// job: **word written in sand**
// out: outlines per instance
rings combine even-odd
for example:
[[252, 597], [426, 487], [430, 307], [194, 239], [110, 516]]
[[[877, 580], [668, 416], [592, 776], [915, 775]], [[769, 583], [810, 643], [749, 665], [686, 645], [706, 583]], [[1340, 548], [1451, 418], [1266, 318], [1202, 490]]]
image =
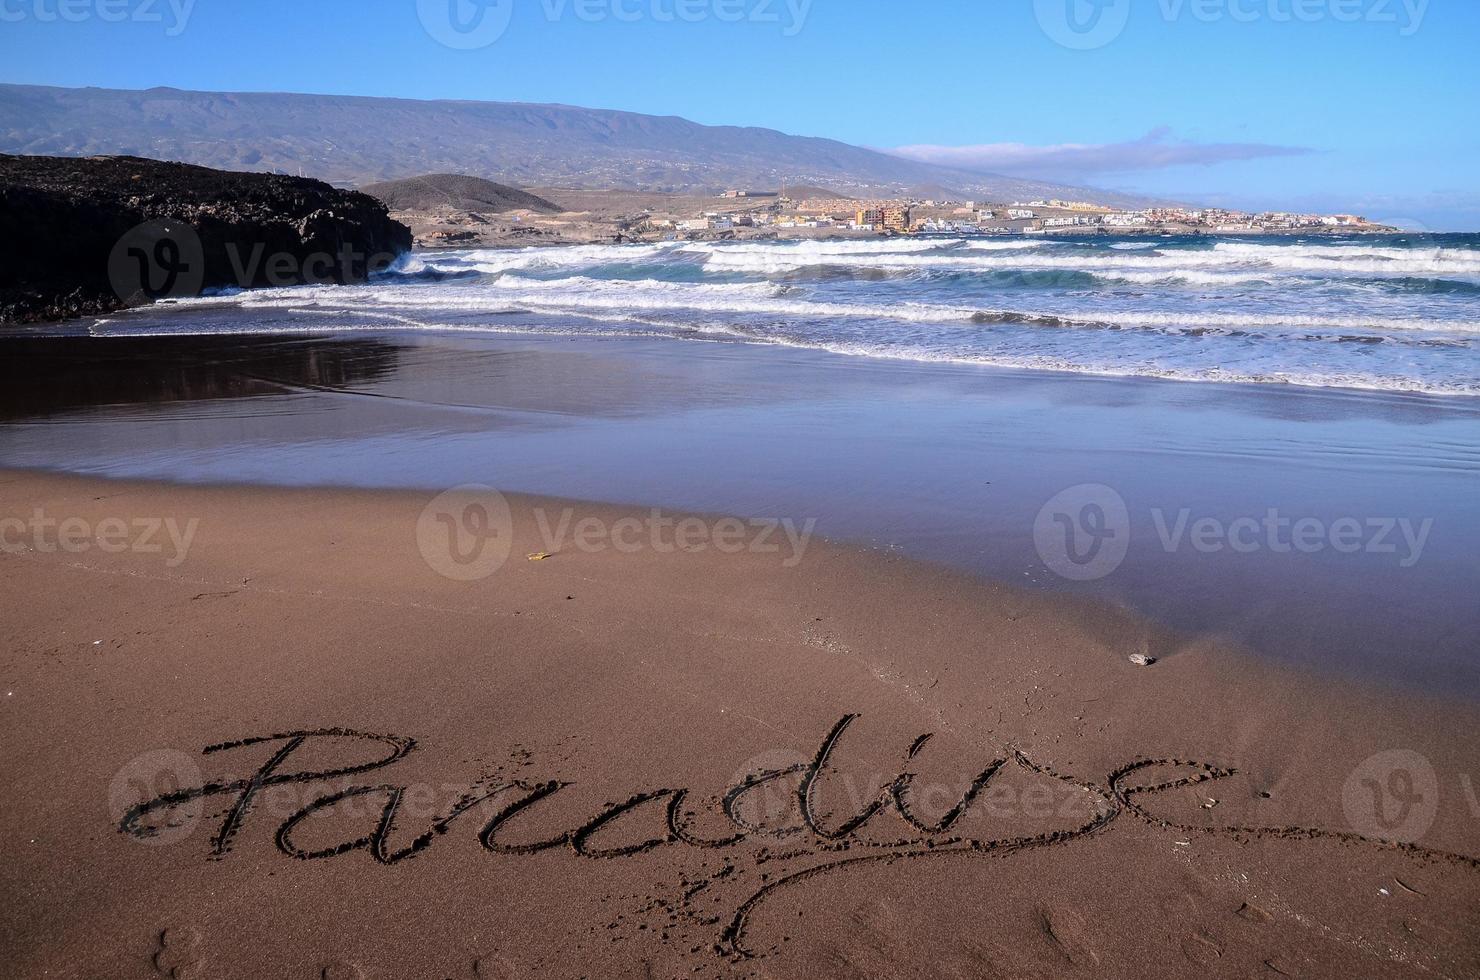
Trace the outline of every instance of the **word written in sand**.
[[[277, 825], [273, 841], [283, 855], [309, 861], [339, 858], [361, 850], [380, 865], [394, 865], [423, 853], [456, 825], [476, 826], [464, 817], [477, 812], [476, 838], [482, 849], [496, 855], [523, 856], [562, 848], [582, 859], [630, 859], [663, 848], [689, 848], [716, 853], [786, 837], [789, 870], [746, 887], [720, 916], [692, 918], [718, 929], [715, 951], [728, 956], [754, 956], [746, 940], [748, 923], [760, 905], [777, 892], [864, 864], [993, 855], [1061, 845], [1105, 831], [1124, 813], [1164, 829], [1239, 837], [1324, 838], [1376, 845], [1427, 860], [1440, 860], [1480, 870], [1480, 859], [1415, 846], [1374, 840], [1350, 833], [1298, 827], [1208, 827], [1172, 823], [1148, 813], [1135, 798], [1226, 778], [1236, 770], [1177, 759], [1141, 759], [1117, 768], [1101, 786], [1064, 776], [1014, 750], [992, 760], [972, 777], [950, 807], [929, 818], [921, 815], [915, 795], [915, 766], [933, 736], [921, 735], [909, 745], [900, 771], [872, 797], [841, 818], [820, 816], [819, 786], [856, 715], [846, 715], [831, 728], [811, 759], [747, 774], [726, 789], [709, 817], [723, 829], [698, 830], [701, 819], [686, 788], [643, 789], [574, 826], [529, 833], [539, 822], [539, 808], [575, 783], [559, 780], [483, 779], [414, 838], [395, 832], [408, 785], [357, 779], [393, 767], [417, 747], [412, 737], [337, 729], [304, 730], [242, 739], [206, 747], [207, 756], [257, 746], [272, 751], [252, 774], [172, 791], [136, 805], [121, 817], [121, 832], [147, 839], [181, 810], [212, 798], [224, 806], [209, 845], [213, 858], [224, 858], [263, 796], [291, 784], [338, 781], [340, 788], [326, 789]], [[995, 782], [1015, 771], [1054, 781], [1083, 801], [1070, 826], [1032, 835], [993, 837], [967, 836], [960, 832]], [[309, 821], [355, 802], [370, 802], [366, 831], [318, 848], [301, 843]], [[790, 825], [775, 828], [753, 818], [752, 801], [781, 787], [797, 819]], [[289, 767], [296, 755], [321, 759], [348, 746], [360, 752], [344, 765], [314, 769]], [[685, 888], [684, 901], [722, 883], [735, 869], [727, 867]], [[902, 822], [904, 837], [879, 836], [885, 817]], [[629, 836], [624, 843], [601, 843], [621, 830]], [[648, 827], [639, 834], [625, 829], [628, 819]]]

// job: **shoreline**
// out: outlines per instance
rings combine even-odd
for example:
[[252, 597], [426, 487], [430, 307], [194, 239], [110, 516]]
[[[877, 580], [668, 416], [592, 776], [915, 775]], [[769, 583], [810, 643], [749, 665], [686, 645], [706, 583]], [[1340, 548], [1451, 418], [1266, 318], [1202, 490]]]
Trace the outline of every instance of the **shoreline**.
[[[1470, 636], [1479, 627], [1464, 589], [1479, 538], [1468, 508], [1475, 408], [1466, 401], [1283, 386], [1155, 385], [1124, 379], [853, 359], [798, 349], [645, 340], [381, 333], [330, 337], [88, 338], [55, 347], [59, 374], [34, 340], [25, 376], [12, 379], [0, 449], [10, 465], [197, 483], [444, 489], [470, 483], [574, 499], [604, 499], [693, 511], [818, 519], [818, 535], [948, 564], [978, 577], [1119, 604], [1184, 630], [1229, 637], [1279, 660], [1480, 699]], [[1130, 539], [1122, 562], [1087, 582], [1068, 580], [1046, 565], [1035, 523], [1048, 503], [1070, 487], [1107, 486], [1126, 508]], [[1210, 519], [1226, 531], [1272, 511], [1283, 526], [1260, 532], [1252, 554], [1225, 537], [1207, 544], [1190, 532]], [[1312, 520], [1329, 533], [1358, 521], [1360, 553], [1323, 536], [1315, 553], [1290, 554], [1293, 522]]]
[[[214, 975], [351, 966], [365, 977], [416, 974], [564, 975], [572, 950], [588, 971], [800, 976], [842, 969], [907, 972], [911, 934], [962, 968], [1036, 975], [1091, 961], [1107, 977], [1264, 966], [1311, 976], [1465, 974], [1480, 961], [1476, 815], [1466, 806], [1462, 777], [1480, 770], [1475, 706], [1312, 678], [1109, 607], [987, 583], [947, 569], [812, 540], [795, 566], [778, 553], [570, 547], [538, 562], [540, 507], [612, 529], [646, 510], [509, 494], [508, 561], [483, 578], [460, 582], [428, 541], [427, 493], [182, 486], [5, 471], [0, 507], [6, 517], [37, 507], [100, 528], [107, 519], [199, 519], [186, 559], [172, 568], [164, 551], [0, 554], [7, 607], [6, 730], [17, 757], [4, 782], [14, 829], [33, 840], [0, 873], [12, 902], [0, 928], [22, 972], [87, 973], [102, 948], [140, 965], [180, 957]], [[1407, 822], [1366, 802], [1363, 786], [1415, 761], [1420, 792], [1435, 788]], [[170, 801], [159, 795], [243, 777], [267, 763], [261, 797], [233, 811], [241, 787]], [[81, 882], [98, 901], [78, 908], [47, 883]], [[970, 938], [982, 913], [1000, 925], [987, 946]], [[91, 719], [57, 740], [56, 717]], [[341, 910], [343, 895], [364, 896], [353, 915]], [[291, 927], [291, 948], [268, 940]]]
[[[1221, 389], [1225, 392], [1287, 392], [1380, 398], [1392, 396], [1452, 405], [1480, 398], [1480, 391], [1322, 383], [1265, 377], [1209, 377], [1184, 374], [1097, 371], [1086, 367], [1038, 367], [969, 357], [931, 357], [875, 351], [846, 350], [770, 338], [695, 334], [656, 335], [646, 332], [569, 332], [531, 327], [444, 328], [448, 336], [467, 335], [491, 340], [560, 340], [620, 343], [654, 341], [728, 345], [806, 353], [831, 358], [893, 363], [918, 368], [965, 369], [1015, 379], [1095, 380], [1119, 383], [1148, 383]], [[184, 316], [198, 304], [225, 303], [266, 290], [231, 290], [183, 300], [164, 300], [150, 306], [129, 308], [103, 316], [86, 316], [56, 321], [0, 324], [0, 343], [88, 337], [98, 339], [196, 338], [241, 339], [255, 337], [267, 340], [294, 338], [333, 340], [356, 336], [395, 335], [397, 330], [377, 323], [331, 326], [300, 325], [239, 331], [208, 328], [155, 333], [146, 322], [136, 334], [110, 326], [133, 317]], [[469, 251], [465, 247], [420, 248], [408, 254]], [[566, 244], [528, 247], [553, 248], [570, 247]]]

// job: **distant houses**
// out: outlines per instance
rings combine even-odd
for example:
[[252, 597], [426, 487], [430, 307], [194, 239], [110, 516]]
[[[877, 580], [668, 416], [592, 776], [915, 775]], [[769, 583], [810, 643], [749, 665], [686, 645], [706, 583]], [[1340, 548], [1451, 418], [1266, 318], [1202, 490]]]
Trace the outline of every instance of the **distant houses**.
[[1323, 215], [1282, 212], [1246, 213], [1228, 209], [1167, 206], [1121, 209], [1086, 201], [1052, 199], [993, 204], [935, 198], [855, 200], [820, 187], [798, 185], [790, 193], [730, 188], [717, 196], [733, 205], [692, 218], [675, 217], [665, 225], [680, 233], [786, 231], [834, 230], [858, 234], [940, 234], [959, 235], [1044, 234], [1087, 232], [1244, 233], [1345, 229], [1384, 230], [1356, 214]]
[[684, 220], [677, 223], [678, 229], [682, 231], [696, 232], [701, 231], [720, 231], [729, 230], [735, 227], [735, 220], [729, 216], [716, 214], [710, 214], [699, 218]]
[[1089, 226], [1098, 223], [1098, 218], [1082, 215], [1072, 215], [1059, 217], [1045, 218], [1042, 222], [1042, 226], [1046, 228], [1059, 228]]

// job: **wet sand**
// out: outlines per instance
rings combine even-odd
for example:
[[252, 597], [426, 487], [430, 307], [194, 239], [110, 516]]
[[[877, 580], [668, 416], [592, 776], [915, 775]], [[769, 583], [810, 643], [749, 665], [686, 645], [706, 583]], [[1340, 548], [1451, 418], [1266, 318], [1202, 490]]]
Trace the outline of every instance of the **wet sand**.
[[[1480, 578], [1474, 556], [1480, 553], [1480, 400], [1257, 386], [1229, 386], [1002, 371], [972, 366], [896, 362], [733, 343], [385, 331], [381, 320], [326, 335], [301, 334], [320, 319], [290, 312], [256, 314], [252, 329], [298, 331], [284, 336], [116, 336], [120, 333], [241, 329], [239, 309], [146, 310], [94, 328], [99, 335], [0, 340], [0, 463], [123, 478], [429, 490], [479, 482], [509, 491], [817, 522], [818, 533], [859, 546], [944, 563], [982, 578], [1119, 605], [1191, 635], [1235, 641], [1270, 659], [1343, 677], [1480, 700]], [[1043, 509], [1067, 489], [1106, 487], [1126, 508], [1125, 553], [1084, 579], [1063, 577], [1040, 553]], [[1316, 531], [1307, 548], [1294, 546], [1296, 525]]]
[[[927, 976], [1474, 976], [1480, 973], [1480, 757], [1475, 706], [1285, 667], [1205, 635], [1172, 630], [1090, 598], [996, 586], [954, 570], [811, 539], [802, 548], [763, 548], [754, 525], [705, 517], [689, 528], [694, 551], [668, 546], [682, 519], [650, 536], [651, 511], [510, 495], [507, 524], [492, 497], [434, 502], [431, 493], [156, 484], [0, 471], [4, 744], [0, 926], [8, 976], [146, 977]], [[553, 550], [545, 530], [567, 519], [571, 533]], [[26, 539], [38, 510], [60, 523]]]

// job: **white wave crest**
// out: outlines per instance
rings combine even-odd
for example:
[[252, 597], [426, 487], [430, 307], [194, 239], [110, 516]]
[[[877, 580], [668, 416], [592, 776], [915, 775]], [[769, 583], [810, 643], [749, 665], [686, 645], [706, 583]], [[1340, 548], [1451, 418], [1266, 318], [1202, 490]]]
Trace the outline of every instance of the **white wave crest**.
[[[1077, 254], [1030, 252], [980, 252], [960, 250], [926, 254], [860, 254], [827, 263], [868, 269], [1015, 270], [1047, 269], [1121, 275], [1128, 273], [1157, 273], [1169, 279], [1191, 272], [1251, 273], [1261, 271], [1313, 274], [1325, 278], [1341, 278], [1355, 275], [1385, 277], [1480, 276], [1480, 252], [1437, 250], [1403, 259], [1374, 256], [1341, 259], [1276, 252], [1225, 253], [1215, 250], [1169, 250], [1152, 254]], [[713, 270], [771, 274], [796, 272], [819, 261], [760, 251], [748, 253], [715, 252], [709, 256], [708, 267]]]
[[601, 280], [580, 275], [548, 281], [510, 273], [490, 282], [452, 288], [386, 284], [370, 287], [324, 286], [293, 287], [246, 292], [235, 296], [187, 301], [198, 304], [239, 304], [246, 308], [286, 308], [324, 306], [348, 310], [431, 310], [491, 313], [517, 308], [550, 312], [693, 312], [734, 316], [767, 315], [799, 320], [870, 318], [885, 321], [950, 325], [964, 323], [1069, 326], [1280, 328], [1480, 334], [1480, 321], [1352, 315], [1336, 316], [1273, 313], [1117, 311], [1088, 312], [1083, 309], [1003, 310], [973, 306], [908, 302], [884, 304], [821, 302], [811, 300], [794, 289], [769, 283], [698, 283], [657, 280]]
[[682, 250], [703, 254], [774, 254], [789, 258], [821, 256], [836, 256], [917, 253], [963, 245], [962, 239], [921, 239], [891, 238], [867, 240], [804, 240], [777, 242], [743, 242], [739, 243], [715, 242], [683, 243]]
[[395, 268], [398, 273], [411, 274], [432, 271], [445, 274], [471, 271], [492, 274], [515, 270], [576, 268], [586, 266], [617, 264], [631, 264], [654, 260], [675, 249], [678, 243], [662, 243], [653, 245], [534, 246], [514, 249], [493, 248], [420, 252], [407, 254]]

